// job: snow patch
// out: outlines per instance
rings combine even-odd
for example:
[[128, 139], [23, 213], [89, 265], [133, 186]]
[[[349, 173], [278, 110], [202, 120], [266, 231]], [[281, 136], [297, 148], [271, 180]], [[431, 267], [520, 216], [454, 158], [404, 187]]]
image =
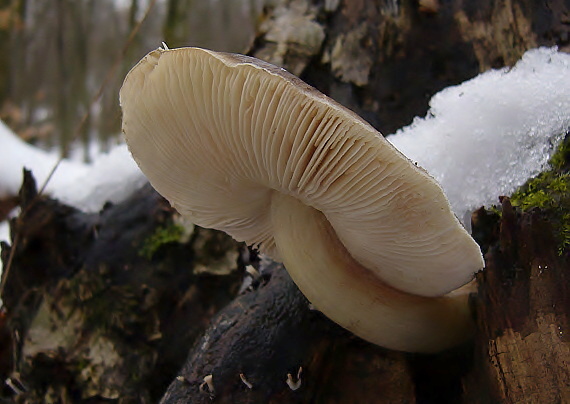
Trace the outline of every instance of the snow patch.
[[[86, 164], [66, 159], [62, 160], [45, 188], [45, 194], [86, 212], [98, 212], [106, 202], [119, 203], [128, 197], [145, 183], [146, 179], [132, 158], [125, 143], [114, 147], [109, 153], [96, 155], [92, 164]], [[13, 133], [4, 123], [0, 120], [0, 142], [2, 146], [0, 162], [0, 198], [17, 194], [21, 185], [23, 178], [22, 172], [24, 167], [31, 170], [36, 180], [38, 189], [42, 187], [52, 170], [56, 165], [59, 159], [55, 153], [47, 152], [24, 142]], [[0, 241], [10, 241], [8, 221], [0, 222]], [[2, 271], [2, 265], [0, 261], [0, 275]]]
[[132, 158], [125, 143], [114, 147], [109, 153], [98, 155], [92, 164], [88, 165], [85, 173], [79, 176], [65, 186], [54, 190], [53, 196], [65, 203], [87, 212], [98, 212], [106, 202], [119, 203], [126, 199], [135, 191], [144, 185], [147, 180]]
[[514, 67], [488, 71], [460, 85], [444, 89], [430, 100], [430, 109], [426, 117], [415, 119], [412, 124], [387, 137], [390, 142], [404, 154], [427, 170], [442, 186], [457, 216], [468, 222], [469, 212], [483, 205], [497, 204], [499, 195], [509, 195], [527, 180], [544, 169], [556, 146], [570, 127], [570, 55], [557, 52], [556, 48], [541, 48], [528, 51]]
[[[0, 198], [10, 195], [16, 195], [22, 183], [23, 177], [22, 172], [24, 167], [33, 172], [39, 187], [45, 182], [49, 174], [56, 164], [58, 160], [58, 156], [54, 153], [47, 152], [31, 145], [18, 138], [1, 120], [0, 122], [0, 143], [2, 146], [0, 164], [0, 171], [2, 174], [0, 181]], [[48, 190], [58, 189], [62, 188], [66, 183], [71, 183], [88, 171], [85, 165], [64, 160], [52, 177], [48, 185]]]
[[[45, 190], [46, 194], [65, 203], [87, 212], [98, 212], [106, 202], [118, 203], [125, 199], [133, 192], [145, 183], [146, 179], [132, 158], [125, 143], [111, 149], [109, 153], [103, 153], [95, 156], [93, 164], [86, 164], [66, 159], [62, 160], [47, 184]], [[2, 175], [0, 182], [0, 197], [17, 194], [23, 179], [22, 173], [23, 167], [31, 170], [40, 189], [59, 160], [57, 155], [27, 144], [16, 136], [4, 123], [0, 121], [0, 144], [2, 144], [2, 159], [0, 159], [0, 171]]]

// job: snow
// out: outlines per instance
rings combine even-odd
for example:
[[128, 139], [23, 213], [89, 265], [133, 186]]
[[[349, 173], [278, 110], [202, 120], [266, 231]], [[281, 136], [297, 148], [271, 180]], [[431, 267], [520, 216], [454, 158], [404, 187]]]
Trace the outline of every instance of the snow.
[[[85, 164], [71, 160], [63, 159], [48, 182], [45, 189], [45, 193], [65, 203], [87, 212], [95, 212], [101, 209], [106, 201], [117, 203], [123, 200], [146, 182], [145, 178], [132, 158], [125, 143], [112, 148], [110, 152], [95, 156], [93, 164]], [[40, 189], [59, 160], [56, 154], [45, 151], [25, 143], [14, 134], [5, 124], [0, 121], [0, 144], [2, 144], [2, 159], [0, 159], [0, 171], [4, 175], [0, 181], [0, 197], [17, 194], [22, 181], [22, 171], [23, 167], [32, 171]]]
[[457, 86], [445, 89], [431, 99], [429, 112], [425, 118], [416, 118], [412, 124], [387, 137], [390, 142], [409, 158], [425, 168], [443, 187], [456, 215], [468, 223], [469, 212], [483, 205], [497, 204], [499, 195], [509, 195], [528, 179], [543, 170], [556, 146], [570, 127], [570, 55], [557, 52], [555, 48], [540, 48], [527, 52], [514, 68], [489, 71]]
[[[125, 199], [145, 183], [146, 179], [132, 158], [125, 144], [114, 147], [109, 153], [96, 155], [93, 164], [85, 164], [70, 160], [63, 159], [45, 188], [45, 193], [65, 203], [87, 212], [98, 212], [107, 201], [117, 203]], [[17, 195], [22, 181], [22, 167], [32, 170], [33, 174], [37, 181], [38, 189], [42, 187], [58, 160], [57, 155], [27, 144], [17, 137], [4, 123], [0, 121], [0, 145], [2, 145], [0, 163], [0, 198], [10, 195]], [[0, 240], [9, 241], [9, 230], [7, 222], [0, 223]], [[0, 262], [0, 274], [2, 268]]]
[[[26, 143], [16, 136], [4, 123], [0, 121], [0, 143], [2, 147], [0, 163], [0, 171], [2, 175], [0, 182], [0, 198], [9, 195], [16, 195], [22, 182], [22, 168], [25, 167], [33, 171], [34, 175], [39, 186], [44, 183], [50, 172], [56, 164], [58, 160], [57, 155], [42, 150]], [[62, 161], [61, 165], [54, 174], [48, 185], [50, 189], [57, 189], [62, 187], [66, 182], [70, 182], [86, 173], [86, 167], [80, 164], [67, 161]]]
[[[527, 52], [515, 68], [490, 71], [460, 85], [443, 90], [432, 98], [428, 115], [423, 118], [416, 118], [413, 123], [387, 138], [402, 152], [425, 168], [442, 184], [457, 215], [461, 218], [474, 208], [496, 203], [499, 195], [508, 195], [526, 180], [544, 168], [556, 144], [570, 127], [570, 55], [559, 53], [554, 49], [541, 48]], [[66, 203], [88, 212], [98, 212], [106, 201], [119, 203], [146, 182], [124, 144], [116, 147], [109, 153], [98, 155], [90, 165], [67, 160], [63, 160], [46, 187], [46, 193]], [[0, 197], [17, 194], [22, 178], [22, 166], [32, 169], [40, 187], [58, 160], [57, 156], [24, 143], [0, 121], [0, 142], [2, 146], [0, 162]], [[8, 226], [4, 222], [0, 227], [0, 240], [8, 240]]]
[[118, 203], [124, 200], [146, 183], [146, 179], [132, 158], [125, 143], [111, 149], [109, 153], [102, 154], [96, 157], [93, 164], [87, 166], [85, 174], [62, 187], [54, 190], [53, 196], [63, 202], [88, 212], [98, 212], [106, 202]]

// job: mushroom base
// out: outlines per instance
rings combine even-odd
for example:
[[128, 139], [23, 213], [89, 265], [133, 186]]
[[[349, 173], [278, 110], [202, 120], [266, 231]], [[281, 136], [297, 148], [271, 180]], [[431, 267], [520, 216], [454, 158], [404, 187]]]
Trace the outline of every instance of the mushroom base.
[[441, 351], [464, 342], [472, 335], [474, 327], [468, 301], [470, 288], [462, 288], [447, 295], [433, 298], [417, 296], [400, 291], [384, 283], [353, 259], [339, 240], [324, 215], [316, 209], [305, 205], [297, 199], [275, 191], [272, 197], [271, 211], [276, 247], [288, 272], [299, 288], [315, 307], [333, 321], [363, 339], [386, 348], [403, 351], [431, 353]]

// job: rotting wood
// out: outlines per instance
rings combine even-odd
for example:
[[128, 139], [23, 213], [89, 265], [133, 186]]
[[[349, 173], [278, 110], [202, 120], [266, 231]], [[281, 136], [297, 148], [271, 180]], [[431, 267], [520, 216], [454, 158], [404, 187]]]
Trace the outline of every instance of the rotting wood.
[[[466, 395], [468, 402], [533, 403], [559, 403], [570, 402], [570, 310], [570, 268], [567, 251], [559, 255], [559, 244], [547, 213], [536, 209], [524, 213], [512, 207], [508, 198], [502, 198], [502, 215], [492, 226], [485, 229], [486, 233], [494, 233], [495, 237], [486, 254], [487, 269], [478, 276], [480, 286], [476, 305], [478, 320], [473, 372], [466, 383]], [[481, 209], [475, 215], [476, 227], [489, 220], [489, 213]]]
[[[17, 402], [27, 403], [56, 401], [77, 403], [83, 400], [133, 400], [137, 402], [156, 401], [183, 362], [180, 347], [188, 347], [207, 325], [209, 318], [236, 294], [242, 278], [238, 257], [242, 247], [220, 232], [205, 238], [201, 234], [211, 231], [196, 228], [188, 242], [156, 240], [151, 236], [173, 224], [173, 210], [148, 184], [122, 204], [106, 206], [100, 214], [86, 214], [37, 194], [32, 176], [27, 172], [21, 194], [22, 215], [12, 222], [12, 233], [18, 237], [12, 246], [2, 245], [2, 256], [5, 266], [13, 253], [10, 267], [4, 270], [5, 287], [2, 297], [6, 310], [0, 325], [6, 324], [13, 342], [8, 357], [3, 357], [0, 363], [8, 361], [11, 368], [5, 379], [19, 388], [4, 389], [5, 394], [12, 395]], [[199, 240], [202, 247], [200, 263], [208, 265], [202, 251], [209, 251], [210, 262], [220, 260], [231, 266], [220, 275], [205, 272], [193, 273], [195, 258], [193, 243]], [[154, 247], [150, 257], [144, 248], [150, 240], [163, 243]], [[216, 248], [207, 248], [209, 244], [225, 247], [221, 252]], [[233, 264], [223, 258], [228, 254], [234, 257]]]

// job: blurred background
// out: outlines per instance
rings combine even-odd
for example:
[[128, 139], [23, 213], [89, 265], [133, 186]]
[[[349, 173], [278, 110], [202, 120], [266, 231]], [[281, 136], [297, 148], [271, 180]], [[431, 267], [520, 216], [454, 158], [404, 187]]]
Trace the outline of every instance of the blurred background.
[[93, 154], [107, 149], [119, 139], [121, 114], [118, 102], [118, 92], [125, 74], [144, 55], [164, 42], [170, 47], [197, 46], [235, 52], [245, 52], [253, 40], [265, 0], [0, 0], [0, 118], [6, 123], [24, 140], [44, 148], [59, 149], [63, 156], [74, 155], [88, 162]]
[[165, 42], [168, 47], [197, 46], [223, 51], [246, 53], [285, 68], [357, 113], [383, 133], [388, 135], [427, 113], [429, 99], [444, 88], [461, 83], [486, 70], [514, 65], [527, 50], [541, 46], [556, 46], [563, 51], [570, 52], [570, 13], [566, 2], [559, 0], [540, 2], [532, 0], [501, 1], [455, 0], [380, 0], [368, 1], [336, 0], [0, 0], [0, 117], [23, 139], [35, 145], [88, 162], [120, 140], [121, 113], [118, 103], [118, 91], [127, 72], [142, 57]]

